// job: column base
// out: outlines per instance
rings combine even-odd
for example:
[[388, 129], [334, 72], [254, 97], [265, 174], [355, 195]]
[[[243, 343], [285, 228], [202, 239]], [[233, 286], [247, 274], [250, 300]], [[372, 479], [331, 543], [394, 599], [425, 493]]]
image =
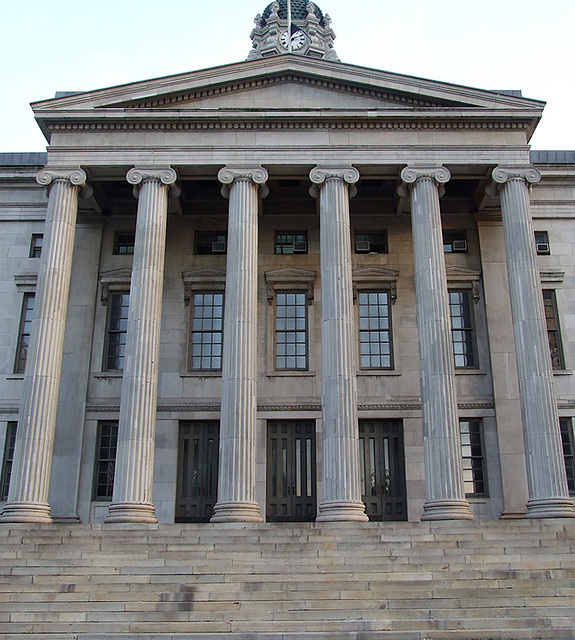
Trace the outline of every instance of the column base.
[[44, 503], [22, 502], [11, 502], [6, 505], [0, 516], [0, 522], [15, 523], [46, 523], [51, 524], [53, 521], [49, 504]]
[[258, 503], [246, 502], [228, 502], [224, 503], [217, 503], [214, 507], [214, 514], [209, 521], [213, 523], [228, 522], [246, 522], [259, 523], [263, 522]]
[[465, 500], [459, 500], [454, 499], [448, 500], [429, 501], [424, 504], [424, 513], [421, 518], [422, 521], [441, 520], [473, 520], [474, 517], [470, 510], [469, 503]]
[[330, 502], [322, 503], [319, 508], [319, 514], [316, 519], [317, 522], [337, 522], [341, 521], [366, 522], [370, 519], [365, 513], [365, 505], [361, 502], [355, 502], [339, 501], [337, 502]]
[[153, 504], [131, 503], [116, 503], [110, 505], [108, 515], [105, 519], [104, 523], [130, 523], [153, 524], [157, 523], [157, 519], [155, 515], [155, 509]]
[[575, 507], [572, 500], [568, 498], [557, 497], [559, 498], [551, 498], [535, 500], [529, 500], [527, 504], [527, 510], [526, 518], [575, 518]]

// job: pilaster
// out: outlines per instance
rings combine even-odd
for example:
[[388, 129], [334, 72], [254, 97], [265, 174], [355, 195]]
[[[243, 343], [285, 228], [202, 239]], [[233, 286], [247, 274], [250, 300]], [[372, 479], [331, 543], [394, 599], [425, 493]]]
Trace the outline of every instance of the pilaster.
[[553, 376], [532, 224], [528, 185], [538, 182], [541, 176], [538, 170], [531, 166], [521, 167], [497, 167], [491, 175], [500, 195], [508, 269], [523, 426], [526, 454], [529, 495], [527, 517], [575, 517], [575, 509], [569, 496], [564, 465], [557, 407], [553, 386]]
[[319, 508], [318, 521], [366, 521], [365, 508], [361, 498], [358, 431], [355, 338], [355, 326], [353, 312], [353, 290], [351, 258], [349, 199], [355, 192], [355, 184], [360, 178], [356, 168], [349, 167], [315, 167], [310, 174], [315, 193], [319, 192], [320, 216], [322, 310], [322, 334], [323, 498]]
[[402, 169], [401, 178], [410, 190], [415, 273], [416, 301], [420, 356], [420, 369], [427, 499], [424, 505], [423, 520], [473, 519], [464, 491], [461, 461], [461, 445], [455, 388], [453, 354], [439, 199], [442, 186], [450, 180], [450, 172], [444, 167], [408, 167]]
[[38, 274], [35, 309], [22, 395], [12, 474], [8, 501], [0, 518], [7, 522], [52, 522], [48, 500], [64, 343], [64, 335], [70, 283], [74, 237], [80, 188], [86, 184], [86, 174], [81, 168], [69, 170], [41, 170], [37, 177], [38, 183], [49, 188], [48, 206], [45, 226], [44, 243]]
[[168, 197], [169, 186], [174, 184], [177, 176], [173, 169], [133, 168], [127, 174], [127, 181], [134, 186], [139, 200], [137, 217], [126, 344], [126, 355], [121, 398], [116, 466], [113, 499], [105, 522], [156, 523], [152, 495], [156, 413], [159, 366], [159, 353]]
[[222, 373], [222, 389], [218, 499], [211, 522], [261, 522], [260, 508], [255, 498], [256, 466], [257, 356], [257, 252], [258, 230], [258, 192], [265, 189], [268, 173], [261, 167], [224, 167], [218, 174], [224, 196], [229, 197], [228, 242], [225, 298]]

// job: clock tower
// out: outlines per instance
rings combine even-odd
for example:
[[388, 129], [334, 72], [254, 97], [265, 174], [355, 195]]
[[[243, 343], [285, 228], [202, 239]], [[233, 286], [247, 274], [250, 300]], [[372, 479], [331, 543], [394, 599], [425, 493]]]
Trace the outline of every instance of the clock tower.
[[[247, 60], [252, 60], [289, 53], [334, 61], [340, 61], [333, 47], [335, 35], [331, 27], [331, 20], [329, 15], [323, 13], [316, 3], [306, 0], [275, 0], [266, 7], [262, 14], [258, 14], [254, 19], [255, 25], [251, 34], [252, 48]], [[291, 7], [291, 17], [287, 12]]]

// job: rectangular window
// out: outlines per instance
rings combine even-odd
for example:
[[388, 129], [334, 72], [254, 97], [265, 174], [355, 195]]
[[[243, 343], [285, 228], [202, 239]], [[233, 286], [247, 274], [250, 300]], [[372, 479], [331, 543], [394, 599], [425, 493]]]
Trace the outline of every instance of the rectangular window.
[[308, 370], [307, 323], [308, 300], [306, 292], [277, 292], [276, 297], [276, 370]]
[[94, 488], [94, 500], [111, 500], [113, 492], [118, 436], [118, 423], [114, 421], [99, 423], [98, 428]]
[[550, 255], [550, 248], [548, 235], [548, 231], [536, 231], [534, 232], [536, 247], [536, 251], [538, 255]]
[[566, 471], [568, 487], [570, 494], [575, 494], [575, 445], [572, 421], [572, 418], [560, 418], [560, 427], [562, 442], [564, 459]]
[[196, 254], [202, 255], [211, 254], [226, 254], [227, 250], [227, 232], [223, 231], [216, 232], [198, 232], [196, 235]]
[[107, 339], [104, 367], [106, 371], [119, 371], [123, 370], [125, 357], [128, 317], [130, 293], [115, 293], [110, 296], [109, 304]]
[[191, 356], [190, 369], [195, 370], [210, 370], [217, 371], [221, 370], [222, 362], [223, 324], [224, 296], [223, 292], [199, 292], [192, 295], [191, 342]]
[[19, 334], [15, 366], [15, 373], [20, 374], [24, 373], [27, 359], [30, 340], [30, 334], [32, 321], [34, 313], [35, 297], [35, 293], [25, 293], [24, 295]]
[[16, 437], [17, 423], [12, 421], [7, 423], [5, 446], [0, 481], [0, 500], [7, 501], [12, 470]]
[[43, 234], [32, 234], [29, 257], [34, 258], [40, 258], [42, 250], [43, 242]]
[[467, 252], [467, 248], [466, 231], [454, 231], [448, 230], [443, 232], [443, 245], [444, 253], [448, 253]]
[[360, 360], [362, 369], [389, 369], [393, 368], [392, 356], [391, 333], [390, 294], [386, 291], [366, 291], [358, 294], [359, 308], [360, 344]]
[[275, 254], [284, 254], [307, 253], [307, 232], [276, 232]]
[[113, 251], [114, 255], [131, 255], [134, 253], [135, 239], [135, 233], [129, 232], [120, 232], [115, 235], [114, 249]]
[[552, 365], [553, 370], [563, 370], [565, 365], [560, 332], [558, 313], [557, 307], [556, 294], [554, 290], [543, 290], [543, 295], [545, 315]]
[[454, 363], [456, 368], [474, 368], [477, 366], [475, 350], [475, 343], [471, 299], [471, 292], [466, 290], [450, 290], [448, 293], [449, 297], [449, 301], [454, 357]]
[[386, 231], [380, 232], [356, 232], [355, 253], [376, 254], [388, 253], [388, 240]]
[[466, 497], [472, 497], [487, 496], [487, 481], [484, 457], [483, 452], [483, 441], [482, 424], [481, 420], [475, 419], [465, 419], [459, 421], [461, 438], [462, 456], [464, 486]]

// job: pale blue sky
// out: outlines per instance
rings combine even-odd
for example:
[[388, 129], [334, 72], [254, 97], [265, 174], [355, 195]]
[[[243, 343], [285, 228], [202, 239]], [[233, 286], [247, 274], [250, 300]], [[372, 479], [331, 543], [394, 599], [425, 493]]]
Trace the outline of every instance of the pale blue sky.
[[[265, 8], [267, 0], [169, 0], [103, 0], [88, 3], [81, 0], [22, 0], [18, 2], [3, 1], [0, 26], [0, 85], [3, 91], [0, 124], [0, 152], [45, 150], [46, 143], [33, 118], [29, 102], [53, 97], [55, 91], [89, 90], [199, 69], [244, 60], [252, 46], [249, 37], [255, 15]], [[485, 89], [521, 89], [525, 97], [547, 100], [544, 118], [531, 142], [535, 149], [575, 149], [574, 109], [575, 97], [575, 3], [571, 0], [484, 0], [475, 2], [450, 0], [318, 0], [319, 7], [331, 16], [336, 34], [335, 48], [343, 62]]]

